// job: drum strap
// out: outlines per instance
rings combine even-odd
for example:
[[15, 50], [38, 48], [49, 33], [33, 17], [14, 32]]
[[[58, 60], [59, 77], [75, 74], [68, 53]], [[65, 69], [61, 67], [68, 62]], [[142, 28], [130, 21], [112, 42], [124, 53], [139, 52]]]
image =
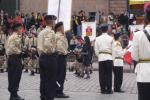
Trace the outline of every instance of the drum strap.
[[150, 36], [147, 30], [143, 30], [143, 32], [144, 32], [146, 36], [150, 43]]

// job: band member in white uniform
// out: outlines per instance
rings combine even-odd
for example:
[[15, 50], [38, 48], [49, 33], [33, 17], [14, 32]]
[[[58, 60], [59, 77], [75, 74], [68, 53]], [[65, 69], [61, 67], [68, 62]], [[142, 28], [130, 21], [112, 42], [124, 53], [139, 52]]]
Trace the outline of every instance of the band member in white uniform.
[[119, 42], [120, 37], [120, 33], [116, 33], [115, 35], [114, 33], [114, 41], [115, 39], [114, 46], [114, 92], [125, 92], [121, 90], [121, 88], [123, 80], [123, 69], [124, 63], [123, 59], [124, 53], [125, 53], [123, 49], [120, 40]]
[[134, 60], [138, 62], [138, 65], [137, 63], [135, 71], [137, 75], [138, 97], [138, 100], [150, 100], [150, 2], [149, 2], [145, 5], [144, 9], [145, 15], [145, 21], [146, 25], [145, 29], [136, 33], [134, 33], [133, 40], [132, 55]]
[[113, 52], [113, 37], [109, 36], [108, 33], [108, 25], [102, 25], [101, 27], [102, 35], [100, 35], [100, 36], [96, 38], [95, 45], [95, 52], [98, 57], [99, 65], [99, 78], [101, 90], [102, 95], [103, 94], [112, 94], [112, 76], [113, 60], [112, 54]]

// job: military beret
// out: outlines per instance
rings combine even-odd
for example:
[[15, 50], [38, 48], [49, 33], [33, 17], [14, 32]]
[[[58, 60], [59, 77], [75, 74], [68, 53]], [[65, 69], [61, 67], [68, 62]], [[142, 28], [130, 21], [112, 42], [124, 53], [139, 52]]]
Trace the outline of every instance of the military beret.
[[144, 12], [146, 13], [150, 12], [150, 2], [149, 2], [145, 4], [144, 7]]
[[56, 20], [58, 18], [54, 15], [46, 15], [45, 18], [45, 20]]

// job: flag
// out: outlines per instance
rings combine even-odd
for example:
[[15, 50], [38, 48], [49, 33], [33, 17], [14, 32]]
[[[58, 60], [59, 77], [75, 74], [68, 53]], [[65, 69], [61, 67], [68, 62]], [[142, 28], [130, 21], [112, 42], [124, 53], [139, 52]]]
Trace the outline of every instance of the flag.
[[133, 31], [130, 31], [130, 38], [129, 43], [127, 49], [126, 47], [127, 51], [126, 54], [124, 56], [124, 60], [127, 64], [131, 65], [133, 61], [131, 54], [132, 45], [133, 35]]
[[129, 41], [129, 44], [127, 48], [126, 47], [127, 51], [124, 56], [124, 60], [127, 64], [131, 65], [133, 60], [131, 54], [132, 45], [132, 41]]

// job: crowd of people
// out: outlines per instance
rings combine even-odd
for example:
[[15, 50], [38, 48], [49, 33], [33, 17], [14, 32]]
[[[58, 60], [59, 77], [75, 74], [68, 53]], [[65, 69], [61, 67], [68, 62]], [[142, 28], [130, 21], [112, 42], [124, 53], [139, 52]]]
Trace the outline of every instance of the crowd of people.
[[[41, 84], [40, 88], [41, 96], [41, 100], [49, 100], [44, 98], [50, 98], [50, 100], [54, 100], [52, 98], [56, 97], [61, 98], [69, 98], [63, 92], [65, 76], [66, 76], [67, 56], [71, 54], [75, 55], [75, 59], [71, 69], [75, 70], [75, 74], [77, 77], [81, 77], [86, 79], [90, 79], [90, 75], [92, 72], [92, 63], [93, 55], [95, 55], [94, 48], [94, 41], [90, 41], [90, 38], [87, 36], [82, 39], [82, 31], [81, 33], [82, 25], [82, 21], [91, 21], [85, 15], [85, 11], [80, 11], [79, 14], [81, 16], [73, 16], [72, 23], [73, 24], [71, 32], [71, 36], [67, 39], [67, 32], [65, 36], [65, 34], [62, 21], [54, 26], [53, 21], [56, 20], [55, 16], [49, 16], [45, 14], [41, 15], [39, 12], [36, 16], [33, 12], [31, 15], [20, 13], [16, 14], [15, 18], [9, 17], [9, 15], [3, 11], [1, 11], [1, 18], [0, 23], [1, 21], [0, 30], [1, 40], [0, 57], [1, 57], [0, 61], [1, 67], [0, 65], [0, 70], [3, 74], [4, 71], [8, 72], [9, 88], [8, 88], [11, 95], [10, 100], [20, 100], [24, 100], [18, 96], [17, 91], [19, 87], [19, 84], [21, 76], [22, 69], [24, 69], [24, 72], [28, 72], [30, 69], [30, 75], [33, 76], [37, 73], [40, 73], [41, 79]], [[105, 18], [98, 24], [108, 24], [108, 31], [106, 28], [105, 32], [109, 31], [109, 34], [111, 37], [118, 32], [120, 32], [123, 38], [126, 37], [126, 41], [122, 41], [122, 44], [126, 46], [123, 47], [126, 48], [128, 44], [128, 36], [123, 32], [124, 27], [118, 23], [116, 24], [114, 19], [112, 15], [109, 15], [107, 20], [107, 22]], [[97, 29], [98, 36], [104, 33], [102, 25]], [[123, 80], [121, 76], [119, 77], [115, 78], [115, 83], [118, 87], [118, 81]], [[122, 81], [121, 81], [118, 88], [116, 87], [116, 91], [120, 92], [121, 85]], [[123, 65], [119, 65], [121, 66], [120, 70], [120, 74], [122, 75], [123, 71]], [[53, 62], [48, 62], [50, 58]], [[47, 68], [49, 64], [52, 68]], [[57, 88], [54, 88], [54, 85], [57, 85]], [[18, 68], [14, 68], [14, 66], [18, 66]], [[56, 90], [56, 94], [54, 94], [54, 90]], [[44, 94], [46, 90], [48, 94]], [[50, 35], [47, 33], [53, 33]], [[61, 65], [60, 67], [56, 64]], [[118, 72], [116, 70], [116, 75]], [[104, 84], [103, 81], [100, 82]], [[53, 34], [56, 33], [56, 37], [55, 34]], [[53, 55], [48, 55], [51, 54]], [[100, 72], [101, 74], [101, 69]], [[106, 82], [109, 83], [111, 82]]]
[[[97, 22], [97, 36], [94, 41], [90, 41], [90, 37], [86, 36], [82, 39], [82, 21], [89, 21], [94, 19], [87, 18], [85, 12], [81, 10], [78, 15], [73, 15], [72, 20], [72, 28], [69, 32], [65, 32], [63, 22], [59, 22], [55, 24], [57, 18], [53, 15], [42, 14], [38, 13], [36, 16], [33, 12], [31, 15], [20, 13], [16, 14], [15, 18], [13, 18], [3, 11], [1, 11], [0, 18], [0, 72], [8, 71], [8, 89], [10, 93], [10, 100], [24, 100], [17, 93], [19, 89], [19, 85], [23, 68], [27, 73], [30, 69], [30, 75], [34, 77], [35, 73], [40, 73], [40, 88], [41, 100], [54, 100], [54, 97], [59, 98], [68, 98], [70, 97], [63, 93], [66, 74], [67, 64], [67, 57], [71, 54], [75, 55], [75, 60], [73, 64], [71, 69], [74, 70], [76, 75], [83, 78], [86, 75], [85, 79], [90, 79], [90, 75], [92, 72], [92, 63], [93, 55], [96, 55], [98, 57], [99, 67], [99, 80], [102, 94], [112, 94], [113, 92], [124, 92], [121, 88], [123, 80], [123, 75], [124, 57], [129, 47], [129, 34], [128, 36], [129, 29], [128, 25], [130, 23], [134, 24], [136, 18], [132, 16], [132, 21], [127, 14], [120, 14], [120, 16], [116, 16], [111, 12], [107, 17], [99, 12], [98, 15], [100, 17], [94, 17]], [[139, 66], [149, 66], [149, 51], [144, 51], [150, 48], [144, 44], [148, 44], [146, 37], [143, 37], [143, 34], [138, 34], [142, 31], [140, 31], [133, 37], [133, 50], [132, 54], [134, 62], [139, 62], [137, 69], [136, 67], [139, 95], [139, 100], [146, 100], [149, 96], [149, 78], [148, 80], [149, 73], [147, 70], [143, 69], [146, 72], [141, 72], [139, 68], [142, 68]], [[146, 27], [143, 33], [145, 33], [149, 41], [149, 33], [150, 14], [149, 16], [150, 8], [149, 3], [145, 7], [145, 15], [146, 13], [145, 21]], [[112, 88], [112, 72], [114, 72], [114, 91]], [[71, 36], [67, 35], [71, 32]], [[141, 39], [137, 39], [139, 35]], [[144, 78], [141, 76], [144, 75]]]

